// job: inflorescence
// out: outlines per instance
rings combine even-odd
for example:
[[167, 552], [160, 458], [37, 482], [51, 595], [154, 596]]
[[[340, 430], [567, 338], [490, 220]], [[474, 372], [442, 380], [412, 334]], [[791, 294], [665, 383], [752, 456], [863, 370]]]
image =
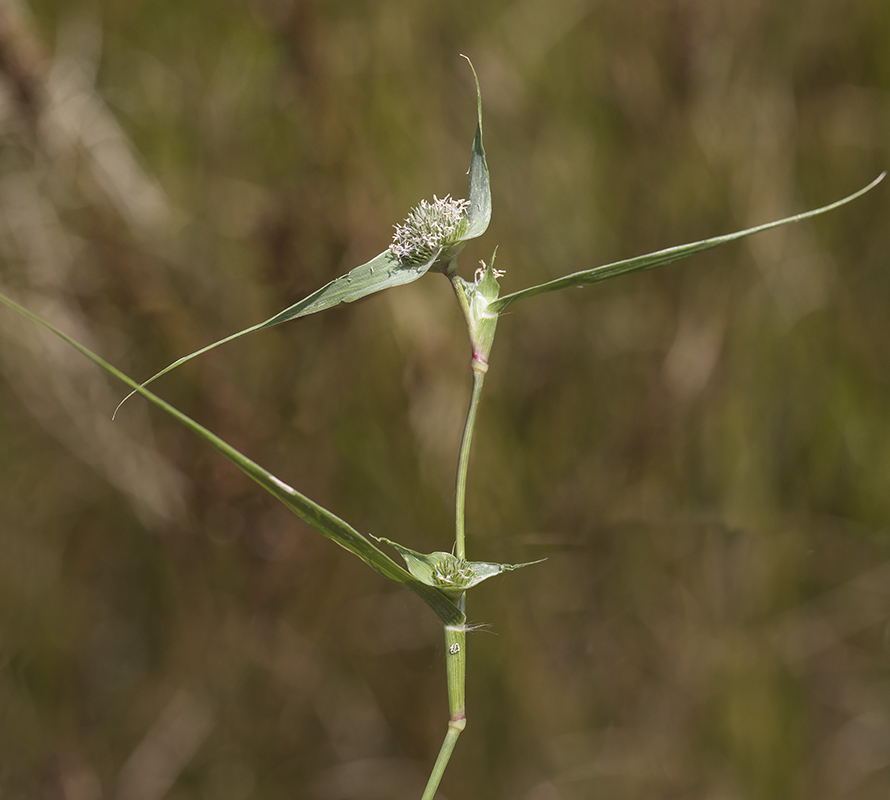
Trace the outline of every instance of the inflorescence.
[[394, 240], [389, 249], [403, 264], [419, 264], [424, 263], [435, 257], [440, 252], [458, 243], [466, 225], [466, 212], [470, 204], [468, 200], [456, 200], [447, 195], [442, 200], [435, 196], [432, 204], [423, 199], [418, 206], [413, 209], [403, 224], [395, 226]]

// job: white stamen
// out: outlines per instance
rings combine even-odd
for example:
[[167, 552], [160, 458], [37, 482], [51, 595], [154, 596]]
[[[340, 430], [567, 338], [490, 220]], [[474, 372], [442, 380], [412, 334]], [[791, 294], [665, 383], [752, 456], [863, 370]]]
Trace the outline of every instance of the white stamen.
[[441, 199], [433, 195], [433, 204], [423, 200], [409, 215], [404, 224], [395, 226], [394, 240], [389, 249], [403, 263], [422, 263], [434, 257], [439, 250], [457, 244], [466, 218], [469, 201], [452, 199], [449, 195]]

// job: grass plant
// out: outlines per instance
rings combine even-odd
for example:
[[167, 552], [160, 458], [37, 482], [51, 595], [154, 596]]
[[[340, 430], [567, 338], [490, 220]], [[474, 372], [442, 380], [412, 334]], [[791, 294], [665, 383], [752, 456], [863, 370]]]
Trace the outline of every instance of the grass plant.
[[[530, 565], [469, 560], [465, 519], [467, 479], [476, 419], [500, 314], [519, 301], [563, 289], [587, 286], [604, 280], [660, 266], [777, 226], [807, 219], [842, 206], [871, 190], [883, 179], [884, 173], [859, 191], [823, 207], [735, 232], [588, 269], [501, 296], [499, 280], [504, 273], [495, 268], [496, 251], [469, 281], [459, 276], [457, 259], [468, 240], [481, 236], [488, 228], [492, 209], [489, 171], [483, 144], [481, 92], [477, 78], [477, 124], [472, 145], [468, 199], [436, 198], [421, 202], [397, 230], [392, 244], [375, 257], [270, 318], [182, 357], [140, 385], [58, 328], [2, 293], [1, 302], [61, 339], [132, 389], [125, 399], [138, 394], [180, 422], [266, 490], [312, 528], [354, 554], [382, 576], [404, 586], [426, 602], [444, 627], [449, 716], [446, 734], [422, 798], [432, 800], [467, 721], [465, 688], [467, 633], [466, 593], [475, 585], [494, 576]], [[264, 468], [145, 387], [178, 366], [218, 346], [251, 333], [410, 283], [431, 272], [443, 274], [450, 282], [468, 327], [471, 346], [472, 391], [457, 462], [455, 489], [454, 538], [451, 549], [424, 554], [383, 537], [371, 539]], [[404, 567], [378, 547], [378, 543], [392, 547], [404, 561]]]

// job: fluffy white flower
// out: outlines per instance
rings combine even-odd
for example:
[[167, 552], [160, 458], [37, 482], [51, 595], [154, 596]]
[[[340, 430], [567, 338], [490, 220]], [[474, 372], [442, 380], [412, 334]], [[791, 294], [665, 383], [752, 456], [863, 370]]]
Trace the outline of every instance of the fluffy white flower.
[[389, 249], [403, 264], [421, 264], [434, 257], [440, 249], [446, 249], [458, 243], [466, 227], [466, 213], [470, 201], [453, 199], [448, 195], [440, 200], [434, 195], [432, 204], [424, 200], [413, 209], [404, 223], [395, 227], [394, 239]]

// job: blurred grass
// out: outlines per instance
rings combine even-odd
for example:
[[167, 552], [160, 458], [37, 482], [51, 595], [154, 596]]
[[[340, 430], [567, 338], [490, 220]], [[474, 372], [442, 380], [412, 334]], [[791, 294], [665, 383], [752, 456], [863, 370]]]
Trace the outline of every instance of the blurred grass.
[[[283, 307], [381, 250], [412, 204], [435, 193], [463, 196], [474, 117], [471, 77], [458, 53], [472, 56], [482, 83], [495, 209], [490, 233], [462, 256], [466, 273], [498, 243], [505, 291], [631, 255], [744, 227], [831, 201], [868, 182], [890, 162], [890, 7], [876, 2], [590, 3], [581, 0], [457, 3], [163, 2], [8, 0], [0, 6], [0, 264], [3, 286], [136, 377]], [[477, 433], [468, 500], [470, 557], [505, 561], [550, 560], [473, 593], [470, 616], [494, 627], [470, 640], [469, 729], [442, 786], [445, 796], [490, 798], [886, 798], [890, 782], [888, 635], [890, 476], [889, 197], [884, 187], [840, 212], [648, 274], [530, 302], [502, 320]], [[107, 422], [122, 390], [35, 331], [0, 315], [0, 792], [12, 798], [381, 798], [418, 796], [447, 718], [440, 635], [430, 614], [293, 519], [193, 438], [133, 400], [118, 423]], [[453, 467], [469, 388], [467, 335], [446, 281], [431, 276], [415, 285], [231, 344], [159, 382], [158, 392], [360, 529], [430, 551], [450, 546]]]

